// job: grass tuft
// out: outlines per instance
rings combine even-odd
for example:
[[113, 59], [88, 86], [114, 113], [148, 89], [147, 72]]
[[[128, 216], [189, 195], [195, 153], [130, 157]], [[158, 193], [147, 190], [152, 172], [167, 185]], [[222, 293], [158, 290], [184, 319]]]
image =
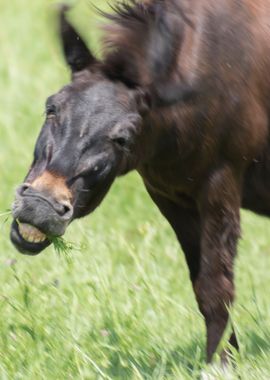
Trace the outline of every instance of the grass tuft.
[[51, 237], [53, 236], [49, 237], [49, 239], [52, 243], [55, 251], [58, 255], [63, 257], [69, 261], [71, 260], [71, 255], [73, 251], [78, 251], [80, 248], [73, 242], [68, 241], [63, 238], [64, 237], [56, 236]]
[[12, 211], [11, 210], [7, 210], [5, 211], [0, 213], [0, 218], [3, 217], [10, 217], [12, 213]]
[[1, 231], [3, 228], [6, 224], [11, 216], [12, 212], [11, 210], [7, 210], [4, 212], [0, 213], [0, 218], [3, 218], [3, 220], [0, 225]]

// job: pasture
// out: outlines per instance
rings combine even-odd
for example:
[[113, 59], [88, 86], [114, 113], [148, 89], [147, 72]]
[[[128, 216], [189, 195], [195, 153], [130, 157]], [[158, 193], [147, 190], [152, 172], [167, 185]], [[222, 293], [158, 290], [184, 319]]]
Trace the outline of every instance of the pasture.
[[[9, 240], [9, 221], [5, 213], [11, 206], [15, 189], [22, 180], [31, 162], [34, 144], [43, 120], [45, 98], [69, 81], [69, 74], [62, 58], [56, 35], [53, 1], [44, 0], [34, 1], [13, 0], [1, 4], [0, 59], [0, 271], [0, 379], [65, 380], [69, 379], [156, 380], [166, 379], [175, 380], [199, 379], [201, 371], [205, 368], [203, 350], [205, 339], [204, 323], [196, 304], [182, 253], [172, 231], [149, 198], [138, 175], [133, 173], [116, 181], [108, 196], [95, 213], [71, 225], [65, 237], [75, 245], [68, 258], [56, 253], [52, 247], [37, 257], [25, 257], [16, 252]], [[270, 249], [270, 220], [242, 211], [242, 234], [236, 264], [237, 300], [231, 316], [240, 344], [240, 352], [231, 357], [236, 367], [231, 378], [268, 380], [270, 376], [270, 314], [269, 291]], [[101, 54], [98, 43], [98, 19], [87, 0], [73, 2], [77, 5], [69, 16], [97, 53]], [[221, 373], [217, 373], [215, 379], [226, 379]], [[100, 0], [95, 4], [105, 7], [105, 3]]]

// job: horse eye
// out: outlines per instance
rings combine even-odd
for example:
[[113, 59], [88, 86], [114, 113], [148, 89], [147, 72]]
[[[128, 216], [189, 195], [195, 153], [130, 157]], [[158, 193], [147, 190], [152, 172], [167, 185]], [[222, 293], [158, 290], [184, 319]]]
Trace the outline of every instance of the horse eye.
[[46, 112], [46, 116], [48, 117], [52, 117], [56, 115], [56, 107], [53, 105], [49, 105], [48, 107], [47, 105]]
[[115, 137], [117, 138], [113, 138], [113, 142], [117, 145], [121, 147], [124, 147], [125, 146], [127, 141], [126, 140], [124, 137]]

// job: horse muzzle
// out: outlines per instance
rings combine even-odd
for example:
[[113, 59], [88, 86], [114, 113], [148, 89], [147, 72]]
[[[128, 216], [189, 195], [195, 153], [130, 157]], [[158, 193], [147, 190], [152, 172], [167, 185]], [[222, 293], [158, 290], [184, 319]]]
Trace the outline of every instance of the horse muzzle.
[[10, 238], [12, 242], [21, 253], [34, 255], [39, 253], [51, 244], [52, 238], [54, 237], [63, 235], [69, 223], [71, 222], [73, 214], [73, 207], [69, 201], [65, 200], [57, 200], [48, 193], [39, 191], [35, 189], [28, 184], [23, 184], [17, 191], [12, 211], [14, 219], [11, 228]]

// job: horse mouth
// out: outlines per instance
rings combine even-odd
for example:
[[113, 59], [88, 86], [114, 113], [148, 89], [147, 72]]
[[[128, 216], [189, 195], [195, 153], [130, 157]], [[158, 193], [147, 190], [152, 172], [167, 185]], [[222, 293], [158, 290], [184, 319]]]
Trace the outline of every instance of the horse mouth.
[[14, 220], [11, 227], [11, 241], [20, 252], [24, 254], [35, 255], [39, 253], [43, 250], [50, 245], [51, 241], [44, 233], [37, 228], [29, 224], [19, 222], [16, 220]]
[[45, 241], [47, 236], [35, 227], [29, 224], [23, 223], [18, 223], [17, 221], [18, 225], [18, 229], [20, 234], [23, 238], [26, 241], [32, 243], [41, 243]]

